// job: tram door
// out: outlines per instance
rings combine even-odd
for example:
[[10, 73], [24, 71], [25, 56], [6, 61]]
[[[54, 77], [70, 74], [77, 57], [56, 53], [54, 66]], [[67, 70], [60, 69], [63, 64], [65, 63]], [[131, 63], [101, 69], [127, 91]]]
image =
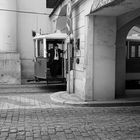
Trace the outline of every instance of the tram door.
[[34, 69], [35, 79], [38, 80], [44, 80], [42, 79], [46, 80], [47, 68], [47, 60], [48, 62], [46, 55], [46, 39], [42, 39], [44, 38], [40, 39], [36, 39], [35, 42], [35, 56]]
[[[65, 45], [64, 47], [65, 44], [63, 43], [65, 43], [64, 40], [58, 39], [60, 40], [56, 39], [58, 40], [48, 40], [47, 43], [47, 60], [48, 58], [47, 67], [47, 81], [48, 83], [53, 81], [58, 82], [65, 82], [66, 74], [64, 67], [65, 63], [64, 65], [65, 61], [64, 50]], [[51, 55], [50, 53], [52, 49], [53, 51], [55, 44], [59, 45], [58, 46], [58, 49], [63, 53], [60, 53], [60, 54], [59, 58], [60, 56], [58, 63], [57, 74], [55, 78], [55, 81], [54, 78], [52, 75], [52, 73], [51, 69], [55, 69], [55, 67], [52, 68]]]

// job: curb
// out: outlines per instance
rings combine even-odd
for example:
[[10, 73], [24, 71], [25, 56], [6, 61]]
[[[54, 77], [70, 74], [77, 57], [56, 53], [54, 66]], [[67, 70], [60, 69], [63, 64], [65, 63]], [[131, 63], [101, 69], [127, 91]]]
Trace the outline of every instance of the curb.
[[57, 93], [52, 93], [54, 94], [50, 95], [51, 100], [57, 103], [60, 103], [66, 105], [74, 106], [85, 107], [115, 107], [119, 106], [117, 107], [122, 106], [140, 106], [140, 101], [134, 101], [126, 100], [122, 100], [106, 101], [90, 101], [92, 102], [78, 101], [81, 100], [77, 98], [77, 100], [75, 100], [75, 97], [73, 101], [71, 97], [65, 98], [63, 97], [64, 93], [67, 97], [67, 95], [70, 96], [68, 93], [64, 92], [55, 92]]

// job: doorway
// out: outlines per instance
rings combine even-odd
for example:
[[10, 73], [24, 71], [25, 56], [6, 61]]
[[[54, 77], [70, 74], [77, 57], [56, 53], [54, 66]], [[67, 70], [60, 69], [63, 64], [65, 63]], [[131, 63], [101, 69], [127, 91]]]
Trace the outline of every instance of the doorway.
[[[51, 84], [55, 83], [56, 84], [61, 83], [65, 83], [66, 73], [65, 75], [64, 68], [64, 58], [63, 54], [64, 46], [64, 39], [56, 39], [38, 38], [40, 39], [36, 39], [35, 53], [35, 57], [36, 61], [34, 62], [35, 80], [38, 81], [45, 81], [48, 83], [46, 84]], [[56, 58], [56, 61], [55, 58], [55, 54], [58, 54]], [[55, 47], [55, 46], [57, 46], [57, 50]], [[56, 51], [54, 50], [56, 49]], [[54, 74], [55, 72], [55, 76]]]
[[128, 33], [126, 40], [126, 89], [140, 89], [140, 28], [136, 26], [135, 26], [133, 27], [132, 27], [130, 31]]
[[130, 94], [130, 97], [136, 97], [140, 96], [140, 94], [136, 94], [140, 92], [139, 83], [139, 74], [140, 70], [139, 61], [140, 61], [139, 56], [139, 33], [140, 18], [139, 17], [132, 20], [121, 27], [117, 30], [116, 49], [116, 90], [115, 97], [117, 98], [124, 97], [128, 97]]

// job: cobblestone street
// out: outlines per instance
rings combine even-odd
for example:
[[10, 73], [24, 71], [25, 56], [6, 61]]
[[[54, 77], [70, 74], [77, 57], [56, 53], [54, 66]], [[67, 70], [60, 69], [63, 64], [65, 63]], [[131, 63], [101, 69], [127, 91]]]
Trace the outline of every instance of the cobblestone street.
[[25, 94], [23, 95], [1, 95], [0, 98], [0, 140], [140, 140], [140, 107], [80, 107], [73, 107], [54, 103], [49, 99], [50, 94]]

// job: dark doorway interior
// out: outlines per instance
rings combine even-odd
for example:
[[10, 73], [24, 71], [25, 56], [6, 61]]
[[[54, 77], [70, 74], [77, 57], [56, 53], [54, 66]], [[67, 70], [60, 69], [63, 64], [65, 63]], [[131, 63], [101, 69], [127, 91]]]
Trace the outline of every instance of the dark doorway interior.
[[140, 28], [136, 26], [134, 26], [129, 32], [127, 36], [126, 43], [127, 50], [126, 53], [126, 89], [140, 89]]

